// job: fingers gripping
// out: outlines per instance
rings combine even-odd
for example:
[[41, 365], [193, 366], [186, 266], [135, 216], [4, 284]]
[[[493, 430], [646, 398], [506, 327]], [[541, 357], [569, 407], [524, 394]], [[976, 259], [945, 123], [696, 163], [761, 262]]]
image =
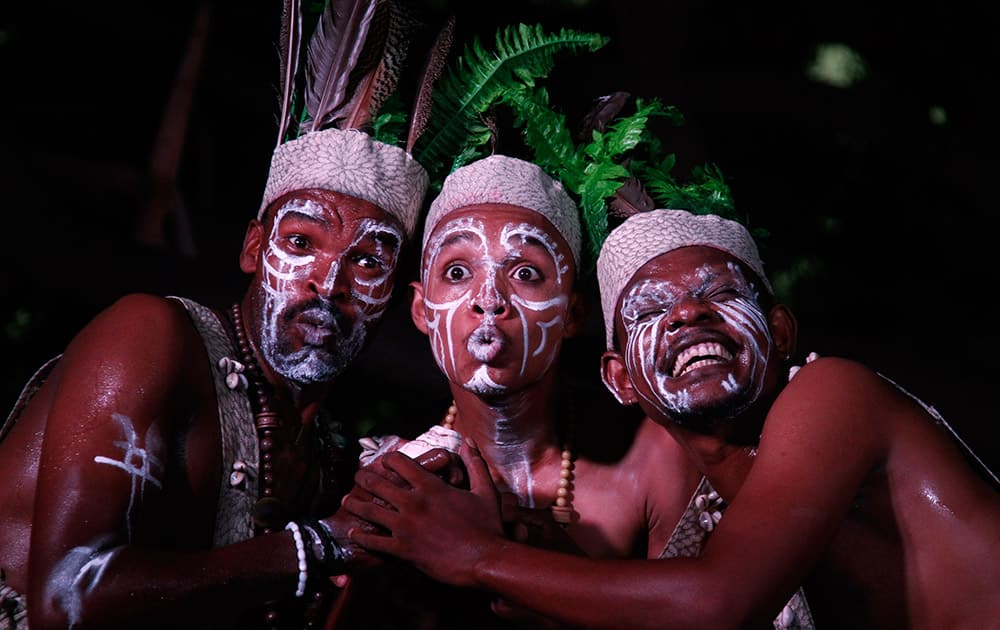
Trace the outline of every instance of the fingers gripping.
[[472, 439], [467, 439], [461, 444], [460, 455], [468, 471], [471, 491], [480, 496], [496, 497], [497, 492], [488, 468], [475, 443]]

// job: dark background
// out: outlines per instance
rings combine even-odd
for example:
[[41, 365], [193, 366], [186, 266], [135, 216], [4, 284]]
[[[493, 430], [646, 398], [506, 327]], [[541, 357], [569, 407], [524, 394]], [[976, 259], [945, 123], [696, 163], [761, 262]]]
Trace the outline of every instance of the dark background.
[[[425, 2], [415, 4], [430, 25], [452, 10], [458, 16], [458, 42], [477, 32], [489, 41], [497, 25], [522, 21], [601, 32], [612, 39], [599, 53], [562, 60], [547, 85], [572, 121], [597, 96], [620, 89], [678, 106], [688, 119], [684, 127], [664, 127], [661, 137], [678, 155], [680, 169], [711, 161], [725, 173], [739, 207], [772, 233], [762, 251], [782, 295], [800, 315], [801, 351], [860, 358], [939, 409], [988, 462], [999, 463], [994, 399], [997, 328], [993, 270], [997, 120], [997, 19], [969, 1], [929, 4], [925, 9], [875, 2], [768, 4], [711, 0], [522, 2]], [[103, 307], [130, 290], [184, 295], [225, 307], [240, 295], [246, 281], [236, 267], [245, 224], [256, 213], [275, 137], [278, 2], [22, 3], [0, 9], [0, 190], [4, 215], [0, 324], [4, 371], [0, 405], [8, 409], [25, 379]], [[424, 340], [409, 322], [402, 291], [376, 343], [344, 380], [337, 401], [360, 430], [418, 432], [442, 415], [448, 395]], [[845, 88], [815, 79], [808, 71], [821, 44], [846, 44], [864, 64], [863, 76]], [[592, 311], [587, 333], [567, 346], [568, 373], [596, 383], [602, 331], [599, 312]], [[192, 33], [200, 15], [205, 21], [203, 54], [190, 60]], [[166, 214], [161, 229], [139, 230], [157, 208]], [[186, 62], [192, 74], [177, 79]]]

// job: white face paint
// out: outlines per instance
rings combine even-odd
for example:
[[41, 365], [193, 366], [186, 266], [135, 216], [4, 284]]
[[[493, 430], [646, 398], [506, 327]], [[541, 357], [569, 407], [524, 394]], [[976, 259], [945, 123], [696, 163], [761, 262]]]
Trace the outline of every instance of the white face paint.
[[[706, 264], [676, 278], [674, 282], [658, 279], [645, 279], [634, 284], [623, 297], [620, 314], [627, 338], [624, 354], [627, 372], [634, 382], [646, 385], [635, 389], [646, 402], [676, 417], [700, 410], [729, 408], [730, 418], [758, 398], [764, 384], [765, 368], [773, 346], [767, 321], [758, 303], [756, 291], [737, 265], [730, 263], [724, 266]], [[699, 326], [697, 321], [682, 321], [676, 309], [692, 302], [700, 303], [724, 322], [731, 338], [738, 345], [737, 356], [705, 359], [705, 365], [730, 362], [732, 370], [716, 381], [722, 393], [707, 394], [705, 378], [687, 379], [688, 385], [681, 387], [673, 373], [675, 356], [670, 347]], [[719, 348], [718, 352], [705, 351], [706, 355], [729, 355], [728, 351], [713, 339], [710, 343]], [[694, 357], [692, 363], [701, 359]]]
[[497, 395], [515, 386], [536, 381], [551, 368], [561, 346], [572, 284], [572, 271], [563, 248], [547, 229], [521, 219], [538, 215], [528, 210], [496, 212], [485, 210], [475, 214], [461, 214], [440, 224], [425, 247], [422, 279], [428, 331], [433, 355], [449, 379], [480, 395]]
[[[277, 210], [263, 257], [263, 279], [261, 283], [262, 325], [261, 350], [269, 364], [281, 375], [293, 382], [303, 384], [329, 381], [343, 370], [363, 348], [368, 327], [382, 316], [392, 294], [394, 272], [403, 235], [395, 225], [370, 217], [350, 221], [341, 219], [318, 202], [310, 199], [293, 199]], [[336, 300], [330, 298], [341, 292], [346, 293]]]
[[131, 479], [130, 497], [126, 515], [126, 528], [129, 542], [132, 538], [131, 521], [136, 499], [141, 501], [147, 481], [160, 490], [162, 486], [161, 480], [157, 477], [157, 472], [163, 473], [162, 462], [148, 451], [157, 450], [161, 447], [158, 437], [152, 426], [147, 432], [144, 442], [149, 448], [143, 447], [129, 417], [115, 412], [111, 417], [121, 426], [126, 439], [122, 441], [115, 441], [114, 445], [124, 451], [120, 460], [102, 456], [95, 456], [94, 461], [99, 464], [110, 465], [125, 471]]

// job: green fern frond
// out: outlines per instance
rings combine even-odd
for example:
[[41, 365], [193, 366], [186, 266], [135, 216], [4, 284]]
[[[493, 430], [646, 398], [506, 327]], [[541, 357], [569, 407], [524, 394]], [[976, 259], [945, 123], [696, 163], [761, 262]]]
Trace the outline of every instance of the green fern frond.
[[553, 110], [550, 105], [548, 91], [540, 86], [532, 90], [523, 88], [508, 91], [503, 98], [503, 103], [510, 107], [514, 114], [513, 126], [523, 128], [525, 142], [534, 151], [533, 162], [560, 180], [567, 189], [574, 191], [578, 188], [583, 174], [583, 165], [578, 155], [564, 115]]
[[408, 117], [399, 94], [394, 91], [380, 109], [381, 113], [372, 120], [372, 135], [378, 141], [394, 146], [399, 145], [407, 130], [407, 123]]
[[601, 35], [564, 29], [554, 34], [545, 33], [541, 25], [520, 25], [502, 28], [496, 35], [495, 50], [487, 50], [475, 39], [439, 81], [434, 94], [434, 112], [414, 151], [415, 157], [435, 176], [448, 163], [467, 148], [483, 141], [483, 134], [469, 133], [470, 129], [483, 128], [481, 116], [510, 90], [523, 86], [533, 87], [535, 80], [546, 77], [554, 66], [556, 54], [595, 51], [607, 44], [607, 38]]
[[659, 165], [651, 166], [647, 164], [637, 165], [637, 170], [641, 170], [640, 176], [650, 194], [657, 203], [658, 207], [687, 210], [696, 214], [714, 214], [745, 223], [745, 219], [736, 212], [730, 189], [724, 180], [720, 170], [715, 165], [698, 166], [692, 169], [691, 181], [683, 184], [678, 183], [668, 172], [674, 163], [673, 156]]

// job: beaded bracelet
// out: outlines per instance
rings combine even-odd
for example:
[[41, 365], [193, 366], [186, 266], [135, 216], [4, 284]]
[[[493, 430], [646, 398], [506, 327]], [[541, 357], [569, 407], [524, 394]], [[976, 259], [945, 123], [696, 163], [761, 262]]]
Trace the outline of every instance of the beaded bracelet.
[[301, 522], [301, 528], [310, 536], [311, 544], [306, 546], [307, 556], [317, 564], [322, 574], [329, 576], [344, 574], [347, 569], [346, 564], [350, 553], [336, 542], [328, 526], [323, 522], [313, 519], [306, 519]]
[[305, 545], [299, 525], [293, 521], [289, 521], [284, 529], [292, 532], [293, 537], [296, 548], [296, 552], [298, 571], [298, 581], [295, 596], [301, 598], [305, 593], [308, 576], [308, 568]]

